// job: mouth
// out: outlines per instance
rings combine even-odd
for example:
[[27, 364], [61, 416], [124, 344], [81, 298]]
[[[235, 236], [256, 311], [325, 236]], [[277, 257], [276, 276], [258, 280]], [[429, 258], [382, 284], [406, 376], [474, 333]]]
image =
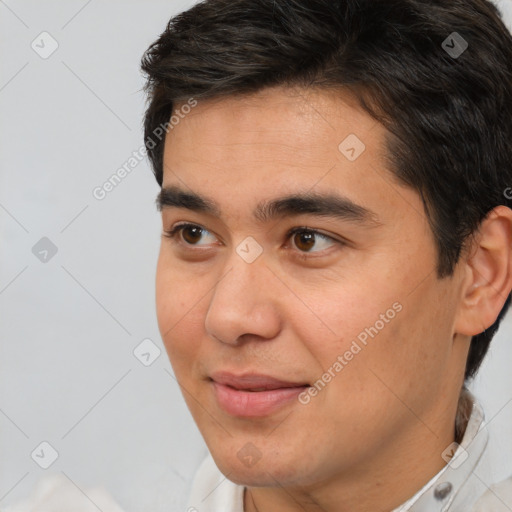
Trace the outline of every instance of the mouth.
[[235, 389], [249, 391], [262, 391], [285, 388], [309, 386], [310, 384], [306, 382], [300, 382], [288, 381], [262, 374], [252, 373], [247, 373], [238, 375], [228, 372], [215, 372], [211, 374], [210, 379], [220, 384], [229, 386]]
[[236, 375], [226, 372], [216, 372], [209, 377], [218, 406], [229, 415], [240, 417], [257, 417], [266, 416], [276, 412], [292, 402], [302, 392], [309, 387], [310, 383], [288, 381], [265, 375], [252, 373], [250, 374]]

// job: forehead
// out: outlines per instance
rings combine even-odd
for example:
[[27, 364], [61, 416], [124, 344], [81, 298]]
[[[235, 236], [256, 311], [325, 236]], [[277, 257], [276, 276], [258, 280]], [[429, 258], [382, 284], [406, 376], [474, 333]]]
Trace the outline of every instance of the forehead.
[[[333, 141], [325, 138], [325, 132], [330, 132], [335, 142], [342, 134], [339, 129], [344, 127], [347, 133], [356, 132], [361, 139], [371, 130], [376, 127], [378, 123], [361, 108], [353, 94], [345, 89], [314, 89], [308, 90], [298, 87], [285, 87], [281, 86], [263, 89], [253, 94], [244, 94], [201, 100], [197, 104], [186, 116], [182, 115], [180, 125], [186, 124], [188, 128], [196, 130], [202, 128], [201, 136], [205, 137], [207, 129], [214, 126], [222, 131], [212, 131], [209, 135], [210, 141], [216, 141], [226, 135], [253, 143], [263, 142], [279, 136], [288, 137], [289, 146], [299, 145], [304, 151], [316, 144], [321, 138], [326, 145]], [[174, 104], [174, 112], [180, 112], [185, 102]], [[177, 138], [170, 136], [170, 142]], [[380, 129], [384, 131], [383, 127], [379, 125]]]
[[[232, 180], [245, 176], [265, 164], [272, 169], [274, 177], [278, 179], [281, 170], [295, 168], [295, 179], [300, 179], [300, 168], [308, 170], [306, 174], [324, 173], [334, 166], [340, 170], [345, 169], [353, 174], [360, 173], [368, 163], [382, 165], [383, 161], [385, 129], [362, 109], [348, 92], [337, 90], [306, 90], [298, 88], [275, 87], [262, 90], [255, 94], [224, 97], [202, 100], [186, 114], [181, 114], [179, 123], [172, 126], [165, 139], [164, 162], [164, 180], [169, 169], [180, 164], [194, 165], [210, 172], [221, 174], [227, 169]], [[176, 104], [174, 111], [179, 112], [184, 104]]]
[[[403, 207], [404, 191], [397, 195], [396, 190], [401, 187], [392, 173], [386, 167], [385, 128], [362, 109], [352, 95], [338, 90], [321, 90], [309, 91], [279, 87], [263, 90], [253, 95], [225, 97], [199, 101], [168, 134], [165, 141], [163, 187], [177, 186], [213, 200], [236, 212], [253, 211], [260, 201], [297, 193], [321, 193], [336, 192], [379, 215], [379, 208], [392, 209], [399, 213]], [[181, 104], [176, 104], [175, 112], [179, 111]], [[418, 204], [418, 212], [422, 212], [422, 206]], [[405, 202], [411, 207], [411, 198]]]

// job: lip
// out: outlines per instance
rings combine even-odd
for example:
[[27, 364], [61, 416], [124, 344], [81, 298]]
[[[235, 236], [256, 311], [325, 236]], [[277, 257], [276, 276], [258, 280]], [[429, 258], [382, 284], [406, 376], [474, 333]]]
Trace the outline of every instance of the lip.
[[237, 376], [237, 375], [229, 372], [221, 371], [219, 372], [215, 372], [210, 375], [210, 378], [219, 384], [226, 385], [239, 390], [246, 390], [262, 388], [269, 390], [283, 388], [310, 386], [305, 382], [299, 382], [287, 381], [263, 374], [253, 373], [248, 372]]
[[287, 381], [266, 375], [253, 373], [238, 375], [227, 372], [215, 372], [210, 377], [217, 403], [224, 411], [231, 415], [241, 417], [257, 417], [269, 415], [293, 401], [309, 384], [302, 382]]

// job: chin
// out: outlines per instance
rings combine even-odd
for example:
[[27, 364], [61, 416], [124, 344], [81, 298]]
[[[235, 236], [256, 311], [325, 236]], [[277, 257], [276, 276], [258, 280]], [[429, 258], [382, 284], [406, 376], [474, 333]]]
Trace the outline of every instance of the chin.
[[[261, 452], [261, 458], [257, 460], [248, 458], [243, 459], [243, 454], [239, 457], [236, 451], [232, 457], [226, 457], [225, 452], [217, 453], [214, 449], [212, 456], [219, 469], [228, 479], [237, 484], [254, 487], [273, 487], [277, 485], [283, 485], [290, 486], [303, 484], [304, 477], [308, 478], [308, 475], [303, 474], [304, 468], [300, 468], [296, 460], [287, 461], [277, 452], [272, 453], [270, 457]], [[310, 467], [307, 471], [311, 471]]]
[[248, 471], [237, 469], [226, 473], [222, 472], [228, 479], [238, 485], [253, 487], [272, 487], [276, 485], [276, 479], [271, 477], [269, 473], [265, 470], [256, 472], [250, 470]]

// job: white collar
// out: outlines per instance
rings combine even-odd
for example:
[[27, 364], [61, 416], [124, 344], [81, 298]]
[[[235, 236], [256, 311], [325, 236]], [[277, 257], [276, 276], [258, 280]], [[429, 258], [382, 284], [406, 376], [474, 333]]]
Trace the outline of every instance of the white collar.
[[460, 445], [454, 443], [442, 453], [446, 456], [453, 448], [457, 449], [451, 458], [447, 460], [447, 465], [410, 499], [392, 512], [468, 512], [487, 487], [483, 482], [488, 472], [487, 461], [483, 456], [489, 439], [488, 431], [485, 425], [483, 410], [472, 394], [467, 391], [465, 392], [471, 403], [471, 413]]

